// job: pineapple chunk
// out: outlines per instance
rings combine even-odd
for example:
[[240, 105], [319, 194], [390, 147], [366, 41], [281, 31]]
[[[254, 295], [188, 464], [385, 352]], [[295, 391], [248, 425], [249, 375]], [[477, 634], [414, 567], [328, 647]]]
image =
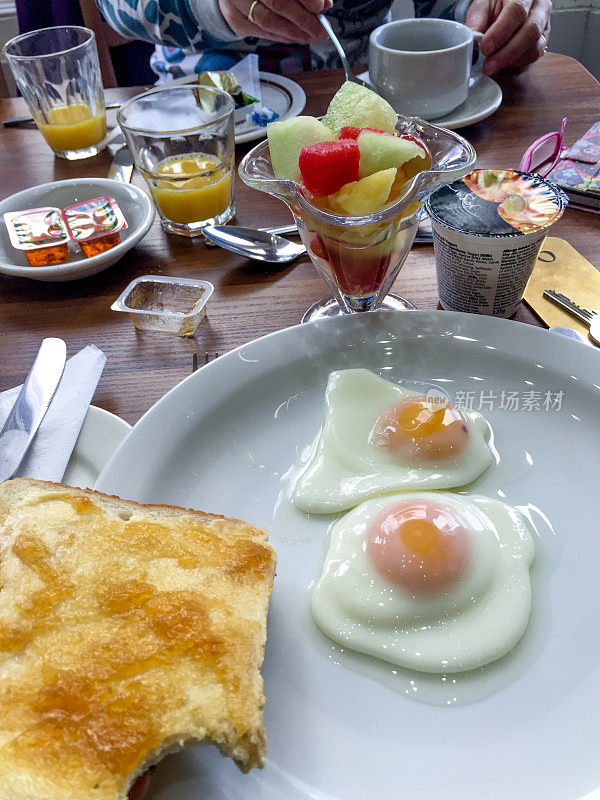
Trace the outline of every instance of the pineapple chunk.
[[330, 103], [326, 114], [323, 120], [324, 124], [334, 132], [337, 139], [342, 127], [348, 126], [377, 128], [388, 133], [393, 133], [398, 121], [398, 116], [389, 103], [368, 88], [355, 83], [346, 81], [336, 93]]
[[382, 207], [388, 200], [392, 186], [396, 177], [397, 170], [393, 168], [380, 171], [354, 182], [347, 183], [336, 193], [329, 196], [330, 205], [335, 212], [355, 216], [362, 216], [372, 213]]

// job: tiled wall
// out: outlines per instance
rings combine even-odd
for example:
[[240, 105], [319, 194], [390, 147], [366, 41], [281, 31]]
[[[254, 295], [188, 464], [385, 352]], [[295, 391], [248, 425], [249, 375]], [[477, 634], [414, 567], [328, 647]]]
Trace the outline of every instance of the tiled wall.
[[552, 18], [552, 26], [549, 44], [550, 50], [572, 56], [582, 63], [596, 78], [600, 81], [600, 8], [560, 8], [555, 8]]
[[586, 24], [580, 60], [595, 77], [600, 81], [600, 8], [589, 13]]

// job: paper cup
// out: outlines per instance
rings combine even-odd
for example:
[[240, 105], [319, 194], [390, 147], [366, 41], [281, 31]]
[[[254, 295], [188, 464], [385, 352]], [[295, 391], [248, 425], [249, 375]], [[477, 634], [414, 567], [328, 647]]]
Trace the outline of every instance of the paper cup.
[[568, 202], [566, 195], [555, 185], [537, 175], [501, 169], [478, 169], [454, 183], [441, 187], [427, 200], [426, 207], [432, 221], [439, 296], [443, 309], [507, 317], [514, 314], [522, 298], [541, 246], [550, 228], [561, 216]]

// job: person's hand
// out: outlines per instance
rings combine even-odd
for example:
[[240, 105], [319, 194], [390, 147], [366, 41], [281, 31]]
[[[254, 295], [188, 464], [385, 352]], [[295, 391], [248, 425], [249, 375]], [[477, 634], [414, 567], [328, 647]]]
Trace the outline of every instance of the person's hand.
[[257, 37], [285, 43], [305, 43], [327, 40], [327, 35], [316, 15], [332, 6], [331, 0], [255, 0], [218, 0], [221, 12], [232, 30], [241, 37]]
[[485, 74], [492, 75], [502, 70], [513, 72], [520, 72], [544, 54], [547, 47], [552, 7], [552, 0], [473, 0], [468, 10], [465, 22], [471, 29], [479, 31], [485, 34], [481, 44], [481, 51], [486, 58], [483, 69]]

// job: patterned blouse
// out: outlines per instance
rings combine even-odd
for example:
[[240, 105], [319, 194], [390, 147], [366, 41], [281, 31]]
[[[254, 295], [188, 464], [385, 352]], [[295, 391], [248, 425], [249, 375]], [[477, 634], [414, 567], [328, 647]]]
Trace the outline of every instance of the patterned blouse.
[[[217, 0], [95, 0], [108, 24], [125, 37], [154, 43], [156, 47], [151, 60], [151, 67], [158, 76], [159, 82], [207, 70], [227, 69], [249, 52], [258, 52], [261, 57], [270, 59], [266, 67], [276, 72], [291, 72], [306, 69], [341, 66], [336, 52], [330, 43], [320, 43], [309, 46], [275, 45], [271, 42], [251, 37], [241, 39], [231, 30], [220, 11]], [[389, 19], [392, 0], [336, 0], [327, 15], [342, 41], [351, 63], [366, 63], [370, 32]], [[471, 0], [413, 0], [416, 17], [431, 16], [463, 20]]]

